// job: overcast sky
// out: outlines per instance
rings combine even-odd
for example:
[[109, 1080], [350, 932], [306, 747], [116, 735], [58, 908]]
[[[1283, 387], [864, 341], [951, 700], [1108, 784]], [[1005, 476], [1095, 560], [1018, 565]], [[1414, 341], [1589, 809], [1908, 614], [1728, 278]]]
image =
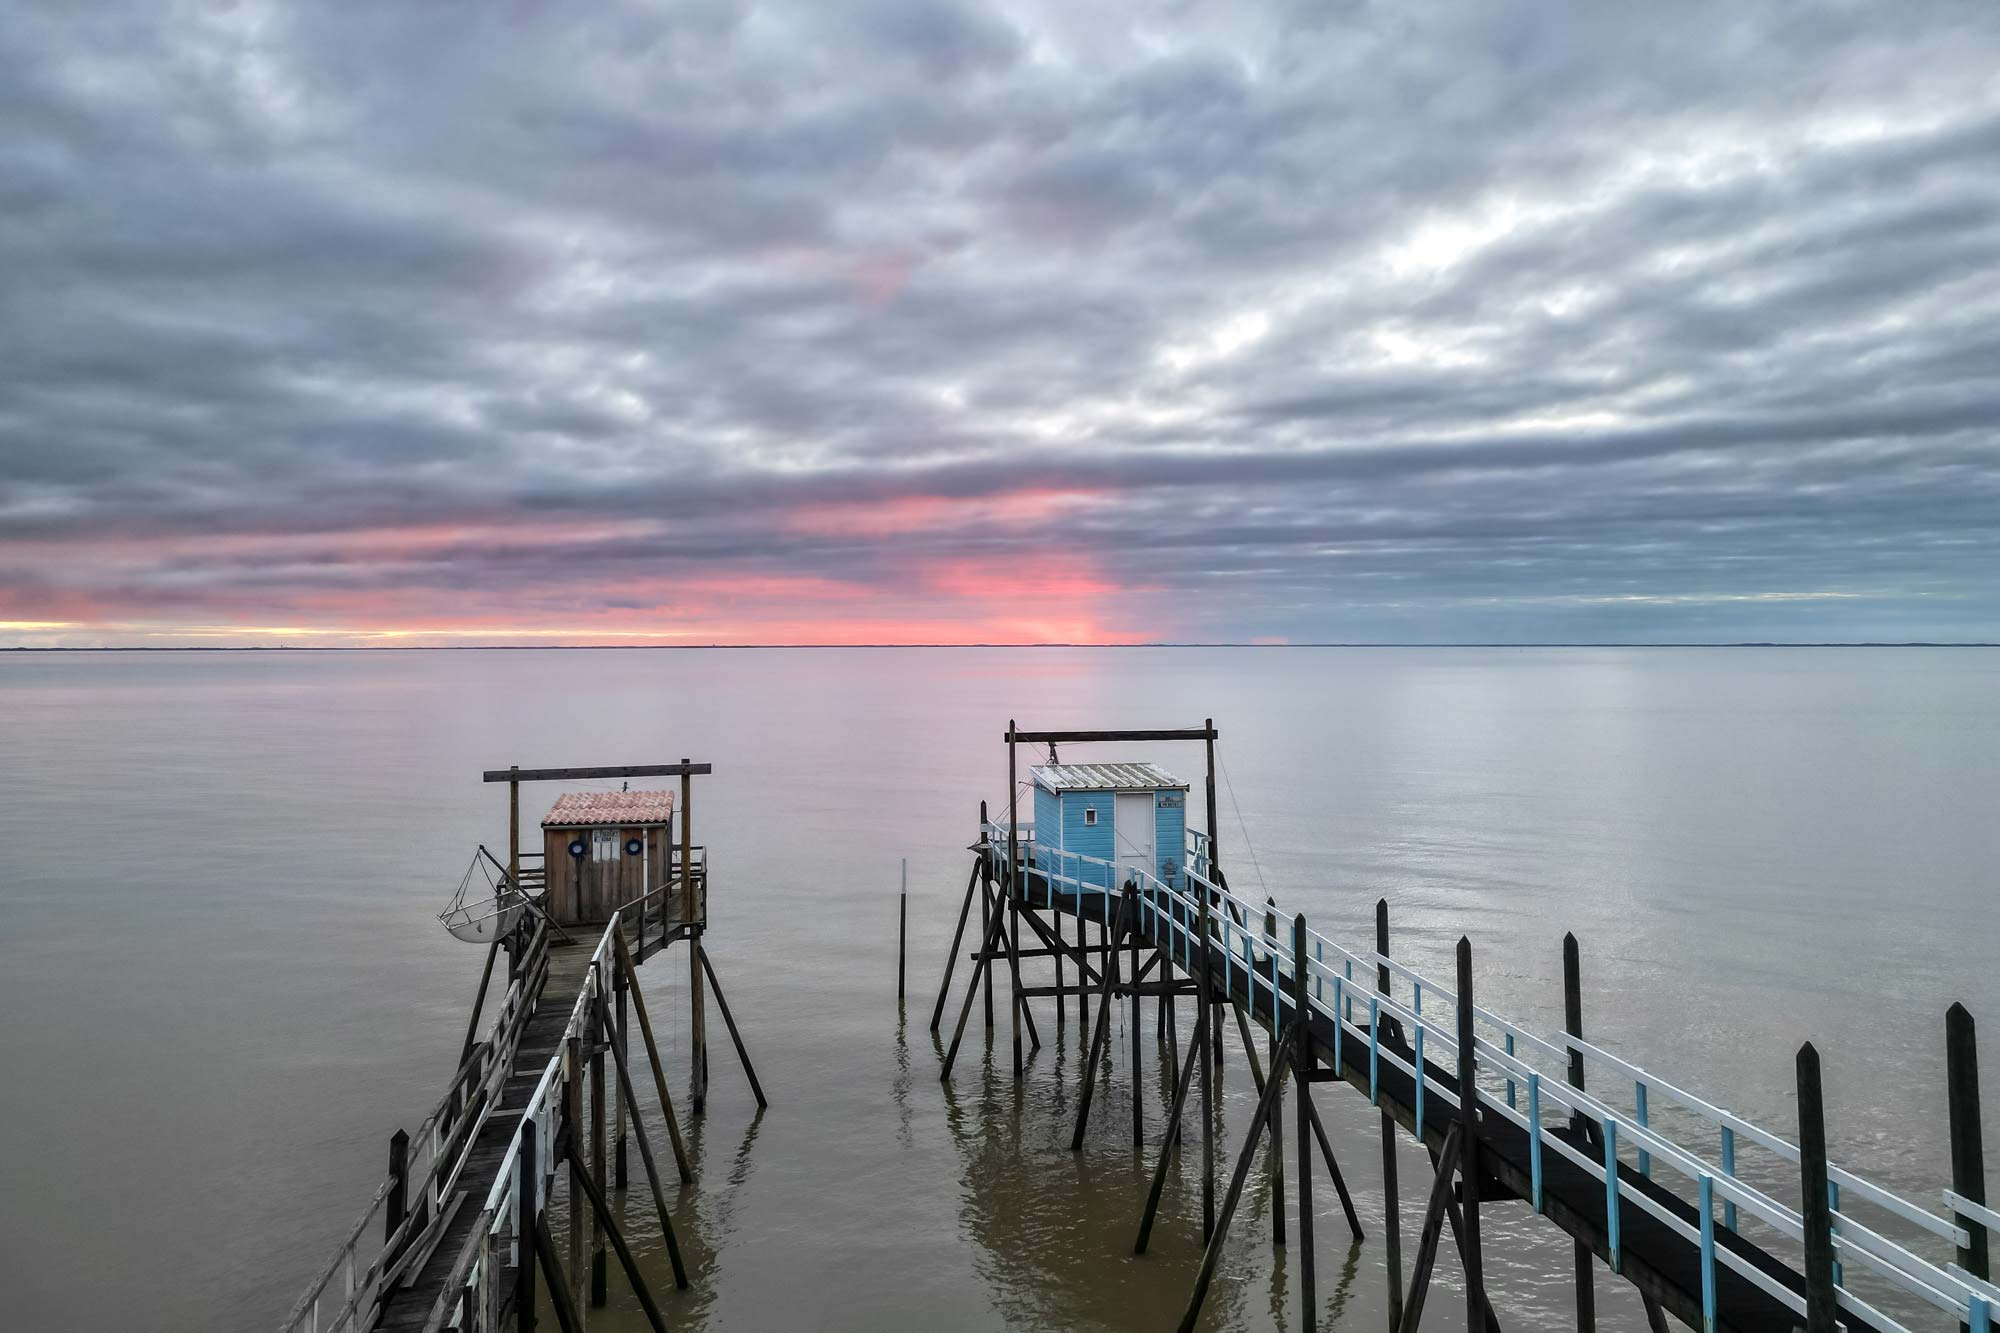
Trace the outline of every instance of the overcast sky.
[[2000, 639], [2000, 4], [1293, 4], [609, 3], [71, 4], [12, 3], [0, 28], [0, 643], [1427, 640]]

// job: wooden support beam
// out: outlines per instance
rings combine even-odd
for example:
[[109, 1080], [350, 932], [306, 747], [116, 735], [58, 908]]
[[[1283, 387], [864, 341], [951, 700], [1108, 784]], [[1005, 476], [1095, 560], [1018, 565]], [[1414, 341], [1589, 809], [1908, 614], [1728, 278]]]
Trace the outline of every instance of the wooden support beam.
[[391, 1185], [385, 1206], [384, 1231], [385, 1246], [402, 1225], [407, 1215], [407, 1187], [409, 1134], [400, 1127], [390, 1139], [390, 1173]]
[[1450, 1201], [1452, 1177], [1456, 1171], [1460, 1148], [1460, 1125], [1454, 1124], [1449, 1131], [1437, 1162], [1437, 1168], [1420, 1231], [1417, 1251], [1407, 1298], [1397, 1301], [1400, 1311], [1397, 1327], [1398, 1333], [1415, 1333], [1420, 1325], [1446, 1209]]
[[1107, 952], [1109, 961], [1104, 972], [1096, 1024], [1087, 1056], [1081, 1085], [1078, 1113], [1071, 1144], [1072, 1151], [1081, 1151], [1093, 1097], [1097, 1070], [1104, 1047], [1107, 1043], [1111, 1003], [1118, 976], [1117, 945], [1128, 924], [1126, 917], [1129, 898], [1121, 900], [1114, 927], [1107, 932]]
[[[654, 1077], [656, 1094], [667, 1124], [680, 1178], [683, 1183], [692, 1183], [693, 1175], [654, 1034], [636, 974], [635, 965], [622, 937], [614, 935], [614, 948], [618, 962], [628, 978], [633, 1005]], [[634, 1118], [636, 1124], [638, 1111], [634, 1102]]]
[[[1270, 1119], [1271, 1151], [1268, 1158], [1271, 1185], [1273, 1246], [1286, 1245], [1285, 1185], [1282, 1116], [1274, 1114]], [[1280, 1026], [1279, 1016], [1280, 1006], [1273, 973], [1272, 1016], [1269, 1032], [1271, 1063], [1269, 1077], [1281, 1085], [1287, 1071], [1276, 1061]], [[1274, 899], [1268, 896], [1263, 925], [1268, 959], [1276, 956], [1276, 919]], [[1254, 1000], [1256, 984], [1253, 979], [1247, 993]], [[1260, 971], [1270, 971], [1268, 962]]]
[[716, 975], [712, 962], [704, 950], [701, 955], [701, 961], [733, 1045], [745, 1072], [755, 1099], [760, 1110], [768, 1107], [767, 1100]]
[[1181, 1113], [1188, 1095], [1192, 1078], [1201, 1057], [1198, 1040], [1190, 1044], [1187, 1059], [1178, 1076], [1172, 1114], [1160, 1148], [1160, 1152], [1134, 1247], [1134, 1254], [1144, 1254], [1153, 1228], [1169, 1167], [1178, 1142]]
[[[612, 1038], [617, 1047], [617, 1056], [621, 1070], [629, 1059], [629, 979], [623, 968], [615, 965], [612, 970], [615, 1002], [615, 1021]], [[614, 1186], [621, 1190], [628, 1188], [627, 1131], [627, 1099], [613, 1098], [616, 1116], [614, 1142]], [[632, 1113], [636, 1118], [637, 1108], [635, 1100], [632, 1104]]]
[[1135, 883], [1128, 880], [1124, 890], [1126, 902], [1125, 907], [1130, 925], [1127, 932], [1129, 961], [1132, 976], [1130, 1033], [1131, 1037], [1132, 1139], [1134, 1148], [1142, 1150], [1144, 1145], [1143, 1122], [1144, 1092], [1142, 1076], [1142, 1000], [1137, 985], [1140, 975], [1138, 948], [1139, 944], [1138, 915]]
[[[992, 870], [990, 857], [987, 803], [983, 800], [980, 804], [980, 834], [979, 869], [981, 880], [981, 938], [984, 942], [990, 938], [988, 928], [993, 906]], [[993, 991], [991, 969], [985, 973], [984, 988], [984, 1021], [989, 1034], [994, 1028]]]
[[[1239, 1202], [1265, 1121], [1273, 1115], [1282, 1080], [1274, 1077], [1266, 1084], [1250, 1125], [1224, 1198], [1218, 1223], [1206, 1246], [1194, 1289], [1179, 1325], [1179, 1333], [1192, 1333], [1214, 1275], [1233, 1215]], [[1289, 1061], [1293, 1033], [1289, 1028], [1280, 1044], [1280, 1054]]]
[[1137, 742], [1197, 740], [1212, 742], [1220, 736], [1211, 723], [1202, 728], [1123, 730], [1020, 731], [1010, 722], [1009, 731], [1003, 739], [1024, 744], [1056, 744]]
[[[970, 980], [965, 1001], [954, 1034], [943, 1061], [939, 1080], [948, 1082], [974, 1002], [980, 992], [982, 979], [990, 979], [991, 948], [1003, 928], [1004, 919], [999, 913], [982, 913], [986, 920], [987, 938], [983, 941], [981, 952]], [[989, 1015], [989, 1032], [991, 1027]]]
[[547, 1280], [549, 1296], [562, 1333], [582, 1333], [583, 1323], [578, 1311], [572, 1302], [561, 1272], [560, 1261], [545, 1216], [538, 1216], [535, 1221], [531, 1258], [529, 1246], [521, 1246], [522, 1262], [531, 1263], [538, 1257], [542, 1276]]
[[1021, 1011], [1025, 1002], [1020, 994], [1018, 900], [1020, 880], [1017, 758], [1016, 727], [1011, 718], [1008, 730], [1008, 810], [1009, 822], [1007, 855], [1006, 912], [1010, 925], [1009, 935], [1011, 988], [1010, 1013], [1012, 1027], [1013, 1076], [1019, 1081], [1024, 1072], [1021, 1024]]
[[569, 1198], [567, 1279], [573, 1301], [580, 1293], [582, 1288], [586, 1228], [583, 1196], [589, 1170], [580, 1150], [583, 1122], [582, 1096], [584, 1075], [581, 1037], [573, 1035], [565, 1038], [562, 1077], [562, 1136], [568, 1140], [567, 1162], [569, 1170]]
[[512, 768], [484, 771], [483, 781], [516, 784], [523, 782], [583, 780], [646, 777], [705, 775], [713, 771], [710, 763], [693, 763], [684, 759], [681, 763], [627, 766], [531, 769]]
[[[1460, 1170], [1463, 1219], [1459, 1229], [1461, 1258], [1465, 1276], [1468, 1333], [1486, 1333], [1487, 1303], [1483, 1285], [1483, 1257], [1480, 1232], [1480, 1183], [1479, 1092], [1476, 1080], [1474, 984], [1469, 937], [1462, 935], [1457, 946], [1457, 1017], [1459, 1125], [1461, 1139]], [[1418, 1078], [1424, 1078], [1424, 1069], [1418, 1068]]]
[[938, 1031], [961, 944], [975, 893], [978, 888], [979, 868], [976, 863], [969, 875], [960, 914], [952, 943], [947, 954], [947, 964], [938, 994], [929, 1028], [934, 1034]]
[[642, 1161], [675, 1278], [676, 1286], [685, 1289], [689, 1283], [676, 1233], [665, 1197], [650, 1139], [640, 1115], [638, 1100], [624, 1053], [613, 1047], [622, 1102], [629, 1107]]
[[589, 1173], [578, 1169], [578, 1154], [573, 1137], [569, 1148], [572, 1165], [572, 1179], [581, 1181], [599, 1225], [603, 1228], [654, 1333], [667, 1333], [667, 1326], [613, 1216], [602, 1194], [591, 1179]]
[[1199, 913], [1199, 944], [1200, 986], [1197, 992], [1197, 1025], [1200, 1030], [1198, 1041], [1201, 1053], [1202, 1130], [1202, 1238], [1205, 1246], [1213, 1234], [1215, 1223], [1215, 1178], [1214, 1135], [1217, 1096], [1216, 1087], [1216, 1062], [1211, 1050], [1220, 1034], [1220, 1017], [1212, 998], [1209, 895], [1203, 891]]
[[705, 1113], [708, 1073], [705, 1025], [702, 955], [702, 923], [704, 916], [698, 901], [698, 889], [692, 861], [692, 816], [691, 803], [693, 766], [684, 758], [680, 767], [680, 799], [676, 814], [680, 827], [680, 877], [682, 886], [683, 924], [691, 946], [690, 971], [690, 1008], [691, 1114], [698, 1117]]

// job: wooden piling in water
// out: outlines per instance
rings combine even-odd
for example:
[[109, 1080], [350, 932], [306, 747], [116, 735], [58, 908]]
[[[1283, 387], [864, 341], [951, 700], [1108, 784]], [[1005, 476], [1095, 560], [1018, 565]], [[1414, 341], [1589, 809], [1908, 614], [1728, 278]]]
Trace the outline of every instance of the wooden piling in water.
[[907, 899], [907, 858], [901, 858], [901, 889], [899, 893], [897, 996], [899, 1008], [905, 999], [906, 973]]
[[400, 1127], [390, 1139], [389, 1169], [391, 1184], [385, 1207], [384, 1244], [388, 1241], [402, 1225], [407, 1215], [407, 1187], [409, 1134]]
[[584, 1081], [584, 1067], [581, 1038], [572, 1034], [564, 1040], [564, 1062], [562, 1123], [572, 1148], [566, 1153], [569, 1170], [568, 1252], [566, 1271], [570, 1295], [574, 1301], [581, 1293], [584, 1269], [584, 1250], [587, 1222], [584, 1212], [584, 1191], [588, 1171], [578, 1144], [583, 1132], [582, 1094]]
[[1127, 933], [1129, 957], [1131, 1004], [1131, 1078], [1133, 1094], [1132, 1136], [1134, 1149], [1144, 1149], [1143, 1112], [1144, 1101], [1142, 1077], [1142, 997], [1139, 981], [1137, 885], [1128, 879], [1125, 889], [1125, 913], [1131, 926]]
[[662, 1235], [678, 1287], [685, 1289], [688, 1281], [675, 1229], [667, 1205], [649, 1135], [641, 1119], [637, 1095], [630, 1075], [629, 1066], [623, 1055], [614, 1048], [621, 1103], [630, 1107], [642, 1162], [653, 1199]]
[[[621, 937], [614, 937], [614, 949], [618, 964], [627, 977], [630, 994], [654, 1078], [657, 1097], [667, 1124], [680, 1178], [683, 1183], [692, 1183], [693, 1176], [659, 1052], [634, 967], [634, 962]], [[636, 1098], [633, 1105], [634, 1128], [639, 1128]]]
[[[1293, 1030], [1296, 1034], [1293, 1053], [1295, 1092], [1298, 1192], [1301, 1329], [1311, 1333], [1316, 1323], [1316, 1288], [1310, 1131], [1316, 1122], [1313, 1116], [1310, 1089], [1315, 1060], [1306, 986], [1306, 929], [1303, 914], [1294, 917], [1292, 940], [1293, 964]], [[1278, 1026], [1278, 996], [1273, 992], [1273, 1027]], [[1283, 1197], [1274, 1198], [1274, 1206], [1282, 1211]]]
[[[604, 987], [601, 964], [593, 963], [593, 985], [599, 1001], [591, 1006], [587, 1027], [590, 1048], [589, 1073], [590, 1125], [589, 1160], [592, 1177], [601, 1194], [605, 1186], [607, 1172], [605, 1051], [608, 1045], [603, 1003]], [[605, 1304], [607, 1293], [603, 1232], [600, 1227], [592, 1226], [590, 1238], [590, 1307], [600, 1308]]]
[[[703, 928], [697, 883], [692, 861], [691, 775], [685, 771], [680, 775], [679, 810], [681, 823], [680, 860], [684, 921], [691, 946], [690, 971], [690, 1006], [691, 1114], [698, 1117], [705, 1113], [708, 1067], [706, 1046], [702, 956], [703, 948]], [[691, 761], [683, 756], [682, 765], [687, 766]]]
[[[629, 1056], [628, 978], [623, 968], [614, 966], [612, 970], [615, 1001], [615, 1020], [612, 1039], [616, 1043], [617, 1055], [621, 1068]], [[614, 1154], [614, 1186], [621, 1190], [628, 1187], [626, 1103], [623, 1098], [614, 1098], [615, 1115]], [[636, 1116], [636, 1103], [632, 1111]]]
[[1197, 1017], [1202, 1103], [1202, 1236], [1205, 1246], [1211, 1237], [1215, 1227], [1215, 1169], [1213, 1136], [1216, 1111], [1215, 1060], [1211, 1053], [1213, 1031], [1219, 1032], [1220, 1015], [1215, 1006], [1212, 995], [1209, 895], [1205, 890], [1201, 896], [1199, 916], [1200, 983], [1197, 990]]
[[[522, 1121], [517, 1162], [515, 1236], [516, 1265], [514, 1297], [516, 1316], [516, 1333], [533, 1333], [536, 1320], [536, 1292], [534, 1239], [538, 1217], [539, 1176], [535, 1120], [531, 1115]], [[552, 1286], [560, 1281], [551, 1273]]]

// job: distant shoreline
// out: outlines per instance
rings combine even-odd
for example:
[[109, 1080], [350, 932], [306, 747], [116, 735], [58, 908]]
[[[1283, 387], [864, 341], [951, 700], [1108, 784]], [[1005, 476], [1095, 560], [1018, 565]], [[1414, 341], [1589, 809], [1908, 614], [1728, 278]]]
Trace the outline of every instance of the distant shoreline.
[[1810, 648], [2000, 648], [2000, 641], [1839, 641], [1805, 642], [1751, 641], [1675, 643], [1662, 641], [1492, 642], [1350, 642], [1262, 643], [1238, 641], [1198, 642], [1160, 642], [1119, 644], [1048, 642], [920, 643], [843, 643], [579, 644], [487, 644], [250, 645], [16, 646], [0, 651], [38, 653], [149, 653], [172, 652], [237, 653], [292, 652], [339, 653], [368, 652], [446, 652], [795, 650], [1138, 649], [1454, 649], [1647, 648], [1651, 649]]

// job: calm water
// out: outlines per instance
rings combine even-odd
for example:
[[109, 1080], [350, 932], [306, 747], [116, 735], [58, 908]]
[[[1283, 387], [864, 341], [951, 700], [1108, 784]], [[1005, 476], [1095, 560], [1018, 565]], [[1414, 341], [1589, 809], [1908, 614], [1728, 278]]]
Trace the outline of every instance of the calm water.
[[[1560, 1023], [1560, 934], [1581, 937], [1592, 1035], [1739, 1111], [1789, 1129], [1793, 1048], [1809, 1035], [1822, 1040], [1835, 1155], [1931, 1202], [1946, 1179], [1941, 1013], [1954, 998], [2000, 1025], [1994, 866], [2000, 863], [2000, 652], [1969, 650], [791, 650], [787, 651], [0, 655], [0, 1251], [10, 1328], [248, 1330], [272, 1327], [378, 1181], [392, 1129], [417, 1124], [454, 1059], [481, 957], [434, 924], [475, 843], [504, 844], [504, 790], [477, 781], [485, 767], [710, 759], [717, 773], [697, 788], [697, 826], [715, 865], [711, 947], [775, 1105], [760, 1119], [723, 1047], [694, 1188], [678, 1205], [698, 1280], [666, 1303], [677, 1328], [1157, 1328], [1179, 1313], [1197, 1260], [1192, 1173], [1173, 1187], [1149, 1258], [1128, 1257], [1149, 1166], [1127, 1143], [1128, 1079], [1115, 1069], [1087, 1152], [1066, 1151], [1080, 1053], [1052, 1021], [1023, 1085], [976, 1047], [947, 1092], [926, 1024], [981, 799], [1005, 799], [1004, 725], [1219, 725], [1229, 785], [1222, 803], [1239, 885], [1270, 892], [1329, 932], [1366, 940], [1375, 897], [1391, 900], [1398, 951], [1444, 971], [1459, 932], [1474, 939], [1482, 1001], [1519, 1018]], [[1323, 1326], [1378, 1329], [1383, 1306], [1376, 1134], [1362, 1100], [1336, 1087], [1318, 1098], [1372, 1238], [1350, 1254], [1324, 1211], [1319, 1254]], [[1564, 1246], [1516, 1206], [1488, 1211], [1488, 1272], [1508, 1328], [1565, 1326]], [[1259, 1172], [1210, 1307], [1218, 1328], [1295, 1326], [1295, 1280], [1269, 1246], [1269, 1198]], [[894, 1008], [895, 891], [900, 857], [911, 862], [912, 996], [907, 1027]], [[685, 1073], [684, 967], [653, 967], [644, 976]], [[1602, 1279], [1605, 1327], [1643, 1328], [1628, 1288]], [[1422, 1155], [1405, 1150], [1406, 1223], [1421, 1205]], [[1197, 779], [1199, 754], [1130, 750]], [[1243, 1064], [1231, 1056], [1233, 1123], [1248, 1114]]]

